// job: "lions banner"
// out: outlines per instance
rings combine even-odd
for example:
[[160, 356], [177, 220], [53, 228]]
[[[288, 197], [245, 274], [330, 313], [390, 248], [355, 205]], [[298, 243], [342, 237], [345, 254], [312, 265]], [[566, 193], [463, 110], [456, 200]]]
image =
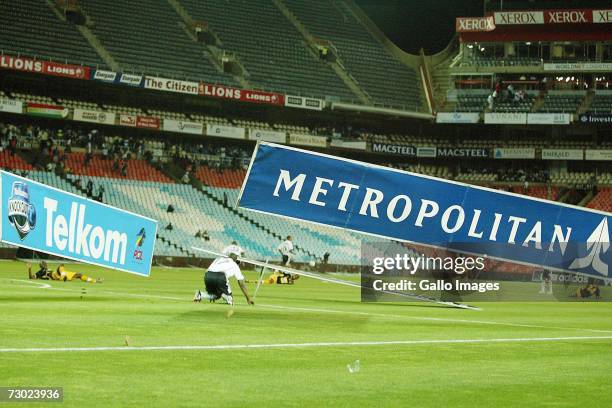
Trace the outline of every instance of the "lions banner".
[[157, 229], [157, 221], [77, 196], [7, 172], [1, 171], [0, 176], [1, 191], [0, 224], [0, 240], [6, 243], [66, 258], [149, 277]]
[[612, 260], [608, 226], [611, 214], [460, 183], [264, 142], [260, 142], [255, 152], [239, 198], [239, 206], [246, 209], [348, 229], [387, 238], [527, 264], [542, 266], [548, 269], [586, 274], [600, 278], [609, 278], [609, 265]]

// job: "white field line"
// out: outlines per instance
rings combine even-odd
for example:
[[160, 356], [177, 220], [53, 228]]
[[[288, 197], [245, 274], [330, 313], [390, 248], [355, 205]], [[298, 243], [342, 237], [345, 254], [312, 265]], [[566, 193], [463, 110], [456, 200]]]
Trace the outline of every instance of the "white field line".
[[382, 317], [394, 319], [406, 319], [413, 320], [436, 321], [455, 323], [477, 324], [488, 325], [495, 325], [515, 327], [533, 328], [550, 329], [586, 331], [602, 333], [612, 333], [612, 330], [591, 329], [583, 328], [562, 327], [554, 326], [510, 323], [491, 321], [462, 319], [444, 318], [430, 317], [410, 316], [391, 314], [387, 314], [368, 312], [347, 311], [330, 309], [310, 308], [273, 305], [260, 305], [257, 306], [276, 309], [282, 309], [307, 312], [320, 312], [346, 314], [361, 315], [367, 316]]
[[[433, 321], [480, 325], [487, 325], [529, 328], [578, 331], [600, 333], [612, 333], [612, 330], [593, 329], [572, 327], [566, 327], [526, 324], [501, 322], [481, 320], [477, 320], [446, 318], [412, 316], [378, 313], [316, 308], [287, 306], [264, 304], [258, 304], [254, 307], [275, 310], [287, 310], [303, 312], [330, 313], [384, 318], [389, 319], [410, 320]], [[94, 289], [90, 294], [108, 295], [143, 298], [151, 298], [176, 301], [181, 302], [191, 302], [190, 297], [186, 296], [182, 298], [178, 297], [153, 295], [154, 294], [136, 294], [132, 293]], [[35, 282], [41, 286], [32, 287], [32, 289], [47, 289], [60, 291], [77, 292], [81, 293], [81, 289], [61, 288]], [[11, 279], [14, 281], [25, 282], [31, 282], [26, 280]], [[27, 288], [25, 285], [20, 288]]]
[[157, 346], [131, 346], [119, 347], [115, 346], [99, 347], [78, 347], [44, 348], [0, 348], [0, 353], [25, 353], [48, 352], [88, 352], [111, 351], [144, 351], [167, 350], [223, 350], [248, 349], [293, 348], [312, 348], [337, 347], [405, 345], [442, 344], [466, 344], [501, 343], [534, 342], [552, 342], [575, 341], [604, 340], [612, 340], [612, 336], [581, 336], [579, 337], [552, 337], [516, 338], [470, 339], [408, 340], [383, 341], [326, 342], [294, 343], [250, 344], [220, 345], [191, 345]]

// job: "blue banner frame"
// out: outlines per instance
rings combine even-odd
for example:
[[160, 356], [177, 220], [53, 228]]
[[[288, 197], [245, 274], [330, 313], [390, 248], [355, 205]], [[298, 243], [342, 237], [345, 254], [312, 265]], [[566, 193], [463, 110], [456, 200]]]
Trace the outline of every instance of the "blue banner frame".
[[81, 197], [5, 171], [0, 171], [0, 194], [0, 240], [6, 243], [74, 260], [148, 277], [150, 273], [157, 231], [157, 221], [146, 217]]
[[237, 205], [245, 209], [347, 229], [380, 237], [442, 248], [556, 270], [584, 274], [605, 279], [609, 278], [608, 266], [612, 260], [609, 235], [610, 213], [578, 207], [404, 171], [266, 142], [259, 142], [255, 151], [240, 194]]

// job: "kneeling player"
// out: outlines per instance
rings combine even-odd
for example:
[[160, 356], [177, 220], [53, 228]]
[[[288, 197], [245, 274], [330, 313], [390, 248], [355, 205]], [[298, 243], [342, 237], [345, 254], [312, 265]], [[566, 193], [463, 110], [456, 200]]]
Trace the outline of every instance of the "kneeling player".
[[80, 273], [73, 272], [69, 271], [65, 268], [64, 264], [60, 264], [56, 270], [51, 273], [51, 279], [55, 280], [64, 281], [71, 281], [76, 279], [80, 279], [82, 281], [92, 283], [102, 283], [103, 280], [100, 278], [92, 278]]
[[238, 266], [237, 259], [240, 254], [238, 250], [232, 250], [227, 257], [220, 257], [215, 259], [206, 272], [204, 277], [205, 291], [196, 291], [193, 301], [200, 302], [204, 299], [213, 302], [222, 297], [230, 306], [234, 304], [229, 278], [235, 277], [248, 303], [252, 305], [254, 303], [249, 294], [244, 281], [245, 279]]

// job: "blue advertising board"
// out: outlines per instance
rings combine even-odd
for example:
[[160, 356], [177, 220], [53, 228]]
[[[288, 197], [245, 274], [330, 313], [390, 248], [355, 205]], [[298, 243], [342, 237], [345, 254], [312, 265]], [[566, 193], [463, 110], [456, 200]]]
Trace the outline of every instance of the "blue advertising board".
[[260, 141], [255, 152], [239, 198], [239, 206], [246, 209], [348, 229], [381, 237], [443, 248], [559, 270], [580, 273], [608, 279], [608, 266], [611, 260], [609, 232], [610, 213], [602, 212], [461, 183]]
[[0, 176], [1, 191], [0, 224], [0, 240], [6, 243], [70, 259], [149, 277], [157, 230], [157, 221], [78, 196], [7, 172], [1, 171]]

